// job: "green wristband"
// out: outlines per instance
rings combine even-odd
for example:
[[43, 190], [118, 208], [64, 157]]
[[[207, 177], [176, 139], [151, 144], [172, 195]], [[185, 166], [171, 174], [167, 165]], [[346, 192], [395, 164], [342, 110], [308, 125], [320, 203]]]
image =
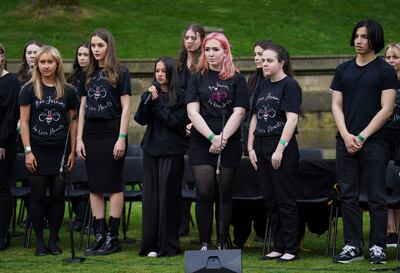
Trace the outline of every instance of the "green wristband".
[[122, 138], [124, 139], [128, 136], [125, 134], [119, 134], [119, 138]]
[[362, 143], [365, 139], [361, 134], [360, 132], [357, 136], [357, 137]]
[[288, 146], [288, 142], [286, 140], [282, 139], [280, 139], [279, 142], [279, 144], [281, 144], [285, 146], [286, 148]]
[[213, 132], [208, 138], [208, 139], [210, 142], [214, 139], [215, 135]]

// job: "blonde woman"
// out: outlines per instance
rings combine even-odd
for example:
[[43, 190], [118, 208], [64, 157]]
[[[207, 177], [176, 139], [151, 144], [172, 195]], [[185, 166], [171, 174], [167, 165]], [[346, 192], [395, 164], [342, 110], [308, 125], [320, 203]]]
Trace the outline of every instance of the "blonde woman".
[[[30, 80], [22, 89], [19, 100], [20, 108], [21, 134], [24, 147], [26, 167], [31, 174], [30, 178], [31, 192], [31, 218], [36, 237], [36, 256], [44, 256], [48, 253], [55, 255], [61, 254], [61, 250], [56, 243], [57, 237], [64, 215], [64, 196], [65, 184], [60, 178], [59, 171], [69, 124], [71, 124], [70, 137], [71, 150], [67, 158], [66, 165], [69, 171], [74, 164], [76, 142], [77, 122], [72, 120], [78, 104], [75, 88], [65, 82], [62, 60], [59, 52], [55, 47], [45, 46], [38, 51], [35, 61], [35, 66]], [[47, 248], [46, 248], [43, 235], [45, 211], [47, 208], [50, 233]], [[50, 204], [44, 200], [47, 188], [50, 193]]]

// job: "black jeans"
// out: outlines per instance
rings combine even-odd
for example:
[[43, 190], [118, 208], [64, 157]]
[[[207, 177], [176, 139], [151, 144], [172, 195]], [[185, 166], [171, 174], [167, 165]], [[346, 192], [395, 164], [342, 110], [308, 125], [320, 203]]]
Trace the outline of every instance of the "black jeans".
[[264, 177], [263, 182], [260, 186], [265, 200], [267, 214], [271, 222], [273, 242], [275, 251], [282, 253], [288, 253], [296, 255], [298, 248], [298, 232], [299, 228], [298, 211], [296, 199], [296, 194], [295, 177], [299, 162], [299, 154], [297, 142], [294, 136], [290, 141], [289, 144], [284, 150], [280, 168], [276, 170], [272, 168], [271, 157], [277, 146], [280, 138], [278, 136], [274, 137], [255, 137], [254, 146], [258, 161], [258, 171], [260, 176]]
[[359, 197], [361, 189], [364, 188], [367, 195], [368, 204], [370, 212], [370, 227], [369, 246], [376, 245], [385, 247], [387, 223], [386, 170], [389, 159], [388, 145], [385, 139], [369, 139], [363, 144], [363, 148], [354, 155], [350, 155], [347, 151], [343, 139], [338, 136], [336, 150], [337, 175], [342, 194], [340, 198], [342, 210], [345, 243], [360, 248], [362, 247], [362, 214], [359, 203]]

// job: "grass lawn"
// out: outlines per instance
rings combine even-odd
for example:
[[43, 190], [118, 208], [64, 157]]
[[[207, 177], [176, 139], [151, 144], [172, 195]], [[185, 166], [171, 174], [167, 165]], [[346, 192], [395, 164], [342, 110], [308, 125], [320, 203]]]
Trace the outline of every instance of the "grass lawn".
[[[12, 237], [12, 247], [6, 251], [0, 253], [0, 272], [36, 272], [40, 273], [51, 272], [137, 272], [143, 273], [152, 272], [160, 273], [165, 272], [184, 272], [184, 255], [170, 258], [151, 258], [138, 256], [140, 244], [123, 244], [123, 252], [103, 257], [89, 257], [83, 264], [62, 264], [61, 259], [70, 256], [68, 249], [67, 217], [60, 233], [61, 240], [60, 245], [64, 251], [62, 255], [58, 256], [34, 257], [35, 246], [34, 235], [30, 249], [22, 249], [22, 237]], [[385, 265], [370, 265], [368, 259], [346, 265], [333, 264], [330, 258], [324, 258], [324, 252], [326, 233], [318, 237], [314, 234], [307, 232], [305, 237], [304, 248], [309, 250], [300, 252], [300, 260], [292, 263], [284, 264], [273, 261], [259, 261], [262, 251], [262, 243], [253, 241], [254, 235], [253, 231], [242, 253], [243, 265], [243, 272], [256, 273], [269, 271], [271, 272], [365, 272], [385, 268], [400, 266], [400, 262], [394, 262], [395, 249], [389, 249], [388, 254], [389, 262]], [[141, 204], [134, 203], [133, 218], [128, 233], [128, 238], [140, 239], [141, 219]], [[189, 250], [198, 249], [198, 246], [191, 244], [190, 240], [197, 238], [197, 228], [191, 228], [190, 236], [181, 239], [181, 246], [183, 250]], [[364, 214], [364, 230], [366, 243], [369, 222], [368, 213]], [[338, 244], [341, 248], [342, 240], [341, 221], [340, 224]], [[84, 255], [81, 251], [77, 255]], [[74, 234], [77, 242], [77, 233]]]
[[396, 9], [400, 4], [399, 0], [362, 1], [356, 0], [338, 1], [316, 0], [258, 0], [250, 1], [228, 0], [184, 0], [166, 1], [144, 0], [120, 0], [112, 1], [90, 0], [81, 0], [81, 6], [77, 9], [69, 9], [51, 8], [39, 11], [34, 9], [29, 0], [2, 0], [0, 4], [0, 41], [7, 46], [9, 58], [21, 58], [22, 49], [26, 42], [35, 38], [59, 48], [65, 58], [72, 58], [77, 45], [88, 39], [91, 32], [98, 27], [106, 27], [112, 31], [116, 39], [118, 54], [120, 58], [157, 58], [162, 55], [176, 56], [180, 46], [180, 34], [188, 23], [195, 22], [208, 26], [223, 28], [233, 47], [234, 56], [251, 56], [253, 42], [268, 38], [287, 47], [292, 55], [320, 55], [353, 54], [354, 50], [349, 47], [349, 37], [355, 22], [369, 17], [381, 22], [385, 30], [387, 42], [399, 40], [398, 15]]

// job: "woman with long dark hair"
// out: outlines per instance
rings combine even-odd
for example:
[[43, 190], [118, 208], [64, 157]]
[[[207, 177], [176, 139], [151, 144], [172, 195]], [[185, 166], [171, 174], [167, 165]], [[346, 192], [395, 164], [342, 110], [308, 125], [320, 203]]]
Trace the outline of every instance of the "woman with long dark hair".
[[[36, 256], [45, 256], [48, 252], [54, 255], [61, 254], [61, 250], [56, 244], [59, 230], [64, 216], [64, 199], [65, 183], [61, 180], [59, 171], [67, 136], [68, 129], [70, 125], [70, 144], [71, 150], [67, 157], [66, 164], [69, 171], [73, 167], [75, 158], [76, 138], [76, 130], [77, 122], [73, 120], [78, 104], [76, 93], [73, 86], [66, 83], [60, 54], [56, 48], [44, 45], [38, 52], [35, 60], [35, 64], [31, 79], [23, 88], [19, 97], [21, 130], [21, 135], [24, 146], [26, 167], [31, 173], [30, 180], [31, 191], [30, 214], [33, 227], [36, 237]], [[45, 216], [48, 217], [50, 232], [47, 249], [45, 245], [43, 233]], [[46, 203], [46, 192], [49, 188], [50, 198], [50, 203]]]
[[[200, 25], [196, 24], [189, 24], [185, 29], [182, 35], [182, 43], [179, 55], [177, 61], [177, 66], [178, 76], [179, 82], [185, 92], [191, 75], [197, 72], [199, 60], [201, 55], [201, 45], [203, 40], [205, 36], [205, 32], [204, 28]], [[180, 236], [185, 236], [189, 235], [191, 214], [190, 211], [192, 202], [184, 200], [182, 202], [182, 215], [179, 233]], [[187, 117], [186, 126], [186, 149], [188, 145], [192, 124]]]
[[32, 40], [27, 43], [24, 48], [22, 56], [22, 62], [18, 69], [17, 73], [17, 77], [20, 83], [21, 87], [30, 80], [31, 76], [31, 72], [32, 72], [35, 65], [35, 59], [36, 55], [39, 50], [43, 45], [40, 41]]
[[66, 81], [78, 88], [79, 82], [82, 72], [85, 72], [89, 66], [90, 58], [89, 54], [90, 46], [88, 42], [87, 42], [80, 44], [76, 50], [72, 71], [70, 75]]
[[[90, 200], [96, 239], [85, 251], [85, 255], [107, 255], [121, 250], [121, 245], [118, 239], [118, 233], [124, 201], [122, 174], [124, 165], [127, 142], [127, 135], [130, 113], [131, 82], [128, 69], [119, 63], [116, 54], [115, 41], [111, 32], [105, 29], [96, 29], [90, 37], [90, 61], [87, 71], [83, 74], [79, 85], [78, 92], [81, 98], [79, 116], [77, 143], [77, 154], [81, 159], [85, 159], [90, 193]], [[108, 229], [105, 218], [105, 205], [104, 194], [110, 192], [110, 216]]]
[[19, 113], [18, 104], [18, 97], [20, 90], [19, 82], [15, 76], [7, 71], [7, 60], [5, 48], [0, 42], [0, 250], [5, 250], [10, 244], [10, 237], [8, 232], [12, 214], [13, 202], [10, 186], [12, 181], [12, 172], [16, 157], [16, 130]]
[[297, 260], [298, 243], [297, 239], [298, 231], [298, 213], [295, 195], [295, 176], [299, 160], [299, 153], [296, 139], [298, 118], [300, 113], [301, 97], [301, 89], [298, 83], [292, 77], [289, 52], [280, 45], [270, 44], [263, 52], [262, 58], [264, 75], [267, 79], [262, 81], [254, 97], [252, 112], [247, 145], [249, 154], [249, 158], [254, 168], [264, 180], [260, 185], [265, 202], [267, 214], [271, 222], [274, 250], [262, 258], [266, 260], [277, 259], [284, 262]]
[[[214, 32], [207, 35], [202, 44], [202, 53], [199, 65], [199, 72], [191, 77], [186, 92], [186, 99], [188, 115], [193, 125], [189, 146], [189, 158], [196, 186], [196, 214], [202, 250], [208, 250], [211, 240], [213, 217], [213, 206], [218, 196], [219, 186], [216, 180], [216, 171], [218, 154], [222, 152], [221, 163], [222, 168], [223, 198], [223, 207], [219, 208], [219, 202], [216, 202], [217, 208], [221, 209], [224, 234], [228, 233], [232, 210], [232, 188], [236, 175], [236, 170], [239, 165], [242, 152], [240, 141], [240, 123], [249, 105], [247, 94], [247, 88], [244, 76], [238, 72], [233, 63], [229, 42], [223, 34]], [[217, 236], [217, 244], [219, 248], [223, 247], [222, 242], [226, 240]]]
[[[183, 91], [179, 86], [177, 80], [175, 62], [172, 58], [162, 57], [155, 63], [153, 83], [143, 95], [134, 119], [141, 125], [147, 125], [146, 131], [142, 141], [144, 172], [142, 206], [142, 242], [140, 255], [146, 255], [150, 257], [175, 256], [180, 252], [179, 237], [178, 233], [180, 221], [181, 195], [181, 183], [184, 169], [185, 137], [185, 126], [186, 114]], [[146, 104], [148, 96], [152, 97]]]

